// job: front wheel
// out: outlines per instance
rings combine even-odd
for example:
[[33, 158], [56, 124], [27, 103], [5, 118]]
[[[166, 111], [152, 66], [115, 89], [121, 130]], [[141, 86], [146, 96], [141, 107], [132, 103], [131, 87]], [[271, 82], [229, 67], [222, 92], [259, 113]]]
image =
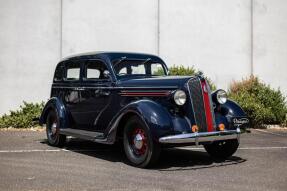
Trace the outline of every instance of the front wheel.
[[218, 159], [226, 159], [231, 156], [237, 151], [239, 144], [238, 140], [234, 139], [235, 140], [230, 140], [218, 141], [214, 142], [211, 144], [204, 145], [205, 150], [206, 150], [211, 157]]
[[124, 137], [123, 141], [125, 153], [127, 157], [127, 158], [132, 165], [135, 166], [143, 168], [150, 166], [155, 163], [158, 158], [160, 154], [160, 146], [158, 142], [153, 141], [149, 130], [146, 126], [144, 122], [138, 117], [134, 116], [129, 119], [124, 128]]
[[62, 147], [65, 143], [66, 139], [66, 136], [59, 133], [60, 121], [59, 117], [56, 111], [54, 110], [50, 110], [47, 116], [46, 123], [46, 131], [48, 142], [49, 145], [54, 146]]

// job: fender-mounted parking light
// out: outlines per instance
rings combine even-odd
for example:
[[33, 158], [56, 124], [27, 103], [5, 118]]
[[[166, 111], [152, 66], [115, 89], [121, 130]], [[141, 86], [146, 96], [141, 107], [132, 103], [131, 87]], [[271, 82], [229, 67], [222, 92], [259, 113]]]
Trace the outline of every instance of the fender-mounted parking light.
[[191, 130], [192, 130], [193, 133], [198, 132], [198, 126], [197, 125], [193, 125]]
[[224, 131], [225, 130], [225, 126], [222, 122], [221, 125], [220, 123], [218, 127], [219, 131]]

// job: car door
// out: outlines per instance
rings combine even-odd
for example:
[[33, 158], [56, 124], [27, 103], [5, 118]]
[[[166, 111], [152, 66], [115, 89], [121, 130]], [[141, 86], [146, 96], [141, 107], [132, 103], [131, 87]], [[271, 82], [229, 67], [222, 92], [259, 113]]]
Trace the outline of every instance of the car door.
[[80, 103], [80, 94], [79, 90], [81, 81], [81, 65], [80, 61], [66, 61], [65, 63], [65, 67], [64, 82], [65, 86], [63, 89], [64, 94], [62, 99], [70, 115], [71, 121], [71, 128], [76, 128], [80, 123], [81, 125], [81, 113], [79, 105]]
[[85, 128], [94, 131], [98, 131], [103, 129], [102, 124], [98, 123], [100, 118], [104, 113], [110, 104], [111, 98], [110, 93], [111, 95], [111, 79], [107, 75], [108, 69], [104, 61], [97, 59], [88, 60], [84, 63], [83, 70], [83, 83], [84, 89], [80, 91], [81, 100], [80, 101], [80, 105], [85, 114], [84, 113], [85, 119], [85, 125], [84, 123]]

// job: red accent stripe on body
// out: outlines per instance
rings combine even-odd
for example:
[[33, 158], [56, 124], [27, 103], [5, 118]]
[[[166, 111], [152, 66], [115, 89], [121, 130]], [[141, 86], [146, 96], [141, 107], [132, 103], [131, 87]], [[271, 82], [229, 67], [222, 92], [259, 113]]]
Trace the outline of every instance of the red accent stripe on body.
[[208, 93], [206, 81], [204, 80], [205, 81], [201, 81], [202, 90], [203, 94], [204, 103], [205, 107], [205, 111], [207, 124], [208, 128], [207, 126], [208, 133], [209, 132], [213, 131], [213, 122], [211, 110], [210, 101]]

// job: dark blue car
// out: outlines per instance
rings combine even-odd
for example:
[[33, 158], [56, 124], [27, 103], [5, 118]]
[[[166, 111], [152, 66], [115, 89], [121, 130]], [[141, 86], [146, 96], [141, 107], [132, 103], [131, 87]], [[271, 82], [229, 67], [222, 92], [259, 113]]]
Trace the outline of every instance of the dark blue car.
[[40, 120], [40, 124], [46, 124], [48, 143], [53, 146], [63, 146], [67, 135], [89, 140], [105, 144], [123, 143], [126, 156], [132, 165], [140, 167], [146, 167], [152, 164], [158, 159], [162, 147], [193, 145], [203, 145], [206, 150], [212, 157], [224, 159], [232, 155], [238, 149], [240, 132], [248, 125], [249, 121], [246, 115], [239, 105], [228, 99], [225, 90], [211, 91], [206, 79], [202, 75], [188, 76], [169, 76], [167, 67], [161, 58], [153, 55], [132, 53], [99, 52], [74, 56], [63, 60], [57, 65], [51, 90], [51, 97], [44, 108]]

